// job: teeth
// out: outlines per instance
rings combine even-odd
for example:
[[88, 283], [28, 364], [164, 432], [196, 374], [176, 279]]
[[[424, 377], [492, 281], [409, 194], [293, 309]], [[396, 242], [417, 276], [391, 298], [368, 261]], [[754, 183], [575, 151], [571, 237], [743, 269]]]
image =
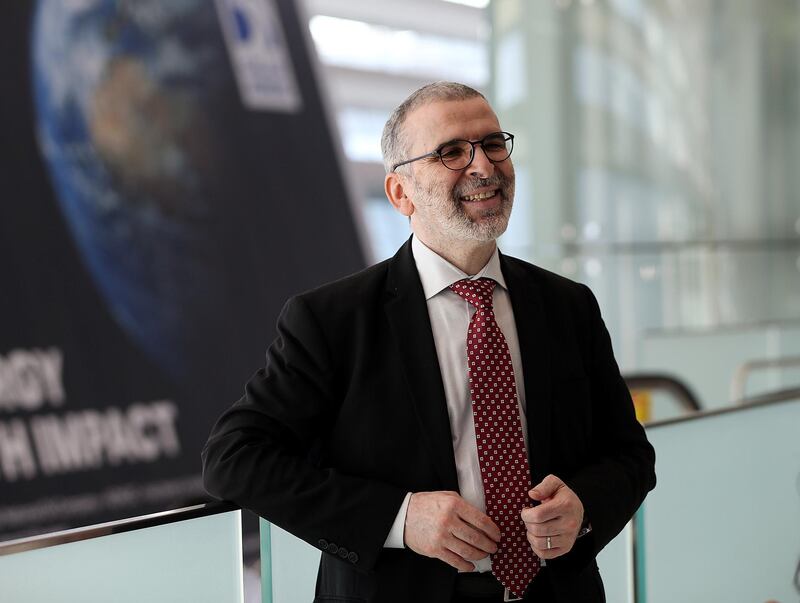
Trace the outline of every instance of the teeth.
[[482, 193], [474, 195], [467, 195], [463, 197], [465, 200], [469, 201], [482, 200], [490, 198], [495, 195], [497, 191], [489, 191], [491, 192]]

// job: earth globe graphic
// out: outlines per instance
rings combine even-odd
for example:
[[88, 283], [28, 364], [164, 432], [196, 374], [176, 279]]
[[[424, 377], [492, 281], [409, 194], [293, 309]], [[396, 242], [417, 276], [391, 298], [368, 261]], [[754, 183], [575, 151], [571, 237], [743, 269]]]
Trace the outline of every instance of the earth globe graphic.
[[182, 379], [207, 361], [207, 350], [220, 343], [226, 326], [219, 316], [219, 307], [229, 308], [225, 265], [214, 246], [220, 201], [224, 196], [226, 142], [218, 119], [225, 111], [224, 98], [235, 85], [215, 4], [205, 0], [119, 2], [115, 0], [43, 0], [37, 5], [32, 26], [32, 75], [38, 138], [56, 197], [81, 258], [113, 317], [132, 340], [169, 374]]

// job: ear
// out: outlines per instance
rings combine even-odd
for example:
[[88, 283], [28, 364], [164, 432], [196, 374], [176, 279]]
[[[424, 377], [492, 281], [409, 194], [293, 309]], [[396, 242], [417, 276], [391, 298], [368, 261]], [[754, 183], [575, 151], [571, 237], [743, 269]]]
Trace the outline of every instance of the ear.
[[389, 172], [385, 178], [385, 192], [389, 201], [396, 210], [404, 216], [409, 217], [414, 213], [414, 207], [412, 201], [406, 194], [406, 189], [403, 177], [395, 172]]

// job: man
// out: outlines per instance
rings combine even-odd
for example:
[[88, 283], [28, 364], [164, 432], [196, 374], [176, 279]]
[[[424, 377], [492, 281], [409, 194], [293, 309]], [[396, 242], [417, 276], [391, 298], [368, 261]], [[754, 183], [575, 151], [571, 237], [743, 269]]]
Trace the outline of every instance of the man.
[[278, 337], [268, 351], [266, 366], [247, 384], [246, 395], [219, 419], [203, 452], [205, 484], [210, 493], [252, 510], [324, 551], [317, 584], [318, 601], [422, 602], [493, 601], [604, 601], [603, 589], [595, 561], [596, 554], [622, 529], [655, 483], [654, 454], [635, 416], [594, 297], [586, 287], [499, 253], [495, 242], [507, 226], [514, 195], [513, 142], [481, 93], [460, 84], [439, 82], [416, 90], [390, 117], [383, 134], [386, 194], [394, 207], [410, 220], [413, 236], [394, 257], [364, 271], [288, 300], [278, 322]]

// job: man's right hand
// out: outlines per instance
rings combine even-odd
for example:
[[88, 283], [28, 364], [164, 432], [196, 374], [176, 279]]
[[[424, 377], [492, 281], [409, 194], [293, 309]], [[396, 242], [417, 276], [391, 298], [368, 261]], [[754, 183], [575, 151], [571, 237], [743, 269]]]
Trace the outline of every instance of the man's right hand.
[[458, 493], [449, 491], [412, 493], [407, 510], [404, 531], [404, 540], [407, 547], [422, 555], [439, 559], [461, 571], [474, 571], [474, 564], [470, 561], [477, 561], [497, 551], [497, 544], [500, 540], [500, 531], [496, 524], [485, 514], [465, 501]]

